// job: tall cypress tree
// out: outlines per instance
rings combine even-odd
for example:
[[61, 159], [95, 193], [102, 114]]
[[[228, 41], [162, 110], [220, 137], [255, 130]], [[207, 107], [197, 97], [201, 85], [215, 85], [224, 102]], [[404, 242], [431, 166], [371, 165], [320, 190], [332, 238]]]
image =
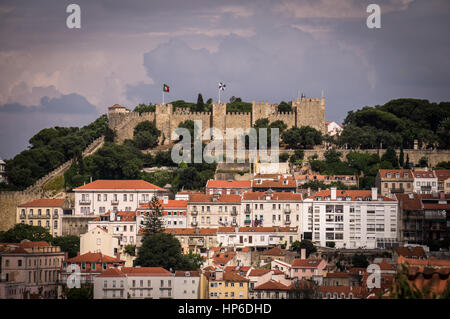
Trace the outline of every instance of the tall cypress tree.
[[410, 165], [409, 154], [407, 154], [406, 158], [406, 162], [404, 164], [404, 168], [406, 169], [410, 169]]
[[399, 163], [400, 167], [404, 167], [405, 163], [404, 162], [404, 152], [402, 147], [400, 150], [399, 159]]
[[196, 108], [197, 113], [198, 112], [203, 112], [204, 110], [204, 105], [203, 98], [201, 93], [199, 93], [198, 96]]

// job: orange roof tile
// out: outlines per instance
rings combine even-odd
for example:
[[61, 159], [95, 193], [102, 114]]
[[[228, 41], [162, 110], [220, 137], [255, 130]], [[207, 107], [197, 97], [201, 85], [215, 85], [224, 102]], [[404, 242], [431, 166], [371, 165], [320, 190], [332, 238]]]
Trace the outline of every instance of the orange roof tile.
[[388, 179], [395, 179], [395, 175], [396, 173], [400, 174], [398, 178], [404, 179], [404, 174], [407, 173], [408, 175], [407, 179], [412, 179], [413, 177], [411, 170], [407, 169], [380, 169], [379, 171], [380, 176], [384, 179], [388, 178], [387, 175], [389, 172], [391, 175], [392, 176]]
[[199, 271], [195, 271], [189, 270], [188, 271], [184, 270], [178, 270], [176, 271], [175, 272], [175, 277], [198, 277], [200, 276], [200, 272]]
[[155, 185], [150, 183], [143, 180], [97, 180], [92, 182], [74, 189], [75, 190], [164, 190], [164, 189]]
[[450, 178], [450, 170], [441, 169], [439, 170], [435, 170], [436, 177], [438, 178], [438, 181], [444, 181]]
[[122, 267], [121, 270], [123, 273], [129, 276], [170, 276], [171, 274], [169, 271], [161, 267]]
[[254, 290], [274, 290], [279, 291], [281, 290], [286, 291], [291, 289], [291, 286], [287, 286], [279, 282], [272, 280], [269, 281], [264, 283], [258, 286], [254, 287]]
[[189, 203], [240, 203], [241, 201], [241, 197], [240, 195], [230, 194], [223, 194], [219, 196], [215, 197], [214, 195], [204, 194], [194, 194], [190, 196]]
[[20, 205], [17, 207], [61, 207], [65, 201], [65, 199], [38, 199]]
[[317, 268], [322, 264], [323, 264], [326, 266], [326, 262], [325, 264], [322, 262], [325, 260], [319, 259], [305, 259], [295, 258], [292, 264], [292, 267], [295, 268]]
[[206, 183], [206, 188], [251, 188], [251, 181], [249, 180], [234, 180], [230, 181], [226, 180], [208, 180], [207, 185]]
[[82, 255], [79, 255], [72, 258], [69, 258], [67, 261], [71, 263], [83, 262], [98, 263], [123, 263], [126, 261], [121, 260], [116, 257], [112, 257], [105, 255], [101, 253], [93, 253], [89, 252]]
[[422, 258], [426, 259], [427, 257], [425, 251], [422, 246], [408, 247], [398, 246], [394, 248], [394, 249], [397, 254], [406, 258]]
[[[247, 200], [272, 201], [301, 201], [302, 199], [302, 194], [298, 193], [280, 192], [275, 192], [271, 193], [265, 192], [249, 192], [243, 194], [243, 199], [241, 200]], [[266, 200], [267, 196], [271, 196], [269, 200]]]
[[272, 270], [268, 269], [252, 269], [249, 274], [248, 276], [252, 276], [259, 277], [265, 275], [269, 273], [271, 273]]
[[274, 247], [270, 249], [263, 252], [262, 255], [277, 256], [283, 256], [285, 255], [285, 251], [282, 249], [278, 247]]

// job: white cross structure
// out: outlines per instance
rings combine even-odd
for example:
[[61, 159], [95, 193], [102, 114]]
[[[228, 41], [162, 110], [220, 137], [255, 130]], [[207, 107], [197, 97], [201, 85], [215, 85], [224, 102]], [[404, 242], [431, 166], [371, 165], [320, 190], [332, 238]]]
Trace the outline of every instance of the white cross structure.
[[222, 90], [223, 92], [226, 86], [223, 82], [219, 82], [219, 88], [218, 86], [219, 90], [218, 94], [219, 96], [219, 104], [220, 102], [220, 93]]

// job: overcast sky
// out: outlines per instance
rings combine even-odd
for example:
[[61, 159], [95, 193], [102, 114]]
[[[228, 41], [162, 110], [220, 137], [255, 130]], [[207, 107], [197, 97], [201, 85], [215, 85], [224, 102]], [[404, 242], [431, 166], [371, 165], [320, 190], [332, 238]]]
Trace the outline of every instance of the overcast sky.
[[[349, 110], [385, 103], [391, 99], [405, 97], [422, 98], [437, 102], [450, 100], [450, 0], [327, 0], [179, 1], [162, 0], [96, 1], [71, 0], [7, 1], [0, 0], [0, 158], [10, 158], [27, 148], [29, 138], [43, 128], [55, 126], [79, 126], [88, 124], [116, 102], [131, 109], [139, 103], [161, 103], [162, 84], [166, 83], [172, 88], [165, 101], [180, 99], [195, 101], [199, 92], [206, 98], [217, 100], [217, 83], [222, 80], [227, 86], [221, 98], [227, 100], [234, 95], [248, 101], [267, 100], [272, 103], [291, 100], [301, 93], [318, 98], [323, 91], [326, 98], [326, 119], [342, 122]], [[75, 2], [81, 6], [81, 29], [67, 29], [66, 24], [66, 6]], [[368, 29], [366, 8], [372, 2], [381, 6], [381, 29]]]

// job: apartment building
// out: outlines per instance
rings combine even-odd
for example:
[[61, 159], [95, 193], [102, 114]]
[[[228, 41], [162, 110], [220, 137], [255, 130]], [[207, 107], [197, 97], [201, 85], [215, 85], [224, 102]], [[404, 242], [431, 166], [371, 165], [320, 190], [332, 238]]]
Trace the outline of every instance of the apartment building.
[[376, 179], [376, 186], [382, 196], [387, 196], [388, 198], [391, 194], [404, 193], [412, 193], [414, 190], [414, 178], [411, 170], [407, 169], [380, 169], [377, 174]]
[[435, 173], [438, 180], [438, 189], [437, 187], [438, 192], [444, 192], [445, 194], [449, 194], [450, 192], [450, 170], [446, 170], [442, 169], [443, 170], [435, 170]]
[[[187, 200], [170, 200], [166, 198], [159, 201], [161, 212], [161, 219], [165, 228], [187, 228]], [[136, 210], [142, 214], [148, 214], [152, 211], [147, 203], [141, 206]]]
[[69, 201], [64, 199], [38, 199], [19, 205], [17, 208], [16, 223], [28, 224], [34, 226], [39, 226], [43, 227], [49, 231], [49, 233], [56, 237], [62, 235], [62, 221], [64, 210], [69, 211], [71, 210]]
[[424, 228], [424, 218], [423, 207], [421, 199], [419, 194], [409, 193], [411, 194], [395, 194], [397, 200], [399, 204], [399, 240], [404, 243], [423, 243], [425, 237]]
[[119, 237], [115, 236], [106, 229], [102, 227], [98, 226], [91, 229], [86, 233], [80, 236], [80, 256], [90, 252], [97, 253], [101, 253], [108, 256], [116, 256], [120, 251]]
[[313, 181], [317, 181], [322, 182], [326, 185], [330, 185], [333, 182], [339, 182], [346, 186], [350, 187], [354, 186], [358, 187], [358, 177], [355, 175], [330, 175], [310, 174], [295, 174], [294, 177], [296, 181], [299, 188], [301, 188], [303, 184]]
[[286, 248], [289, 248], [294, 241], [299, 240], [298, 227], [273, 227], [219, 227], [217, 231], [217, 240], [219, 245], [225, 247], [251, 247], [258, 249], [277, 246], [282, 244], [286, 244]]
[[420, 194], [430, 194], [438, 192], [438, 179], [435, 172], [431, 170], [414, 170], [412, 172], [414, 180], [414, 187], [413, 192]]
[[199, 271], [187, 271], [179, 270], [175, 272], [173, 277], [174, 285], [174, 289], [173, 293], [174, 299], [200, 299], [200, 275]]
[[206, 285], [207, 286], [206, 293], [206, 298], [211, 299], [248, 299], [248, 287], [249, 279], [246, 278], [232, 271], [215, 270], [213, 271], [207, 271], [204, 273]]
[[275, 226], [284, 227], [301, 227], [302, 199], [302, 195], [296, 193], [267, 191], [265, 192], [260, 192], [244, 193], [242, 200], [242, 213], [240, 217], [239, 225], [257, 227], [255, 226], [271, 227]]
[[241, 206], [241, 195], [233, 195], [217, 194], [213, 195], [205, 194], [195, 194], [190, 197], [187, 205], [188, 211], [188, 225], [195, 227], [207, 227], [232, 226], [238, 226]]
[[97, 216], [105, 213], [109, 211], [135, 211], [139, 206], [150, 202], [154, 196], [163, 199], [167, 194], [166, 190], [143, 180], [97, 180], [74, 189], [75, 195], [75, 216]]
[[217, 228], [172, 228], [170, 229], [165, 229], [165, 232], [174, 235], [180, 242], [184, 254], [186, 254], [190, 252], [195, 253], [205, 253], [212, 247], [217, 247]]
[[159, 267], [118, 267], [108, 269], [94, 278], [94, 299], [170, 299], [174, 298], [174, 280], [172, 274], [163, 268]]
[[98, 227], [105, 229], [111, 234], [118, 239], [120, 248], [122, 248], [127, 245], [136, 245], [138, 232], [144, 225], [145, 216], [138, 211], [111, 211], [97, 217], [93, 220], [88, 222], [88, 231], [89, 231]]
[[302, 228], [303, 237], [312, 240], [316, 245], [340, 248], [364, 248], [369, 249], [390, 247], [398, 242], [398, 226], [399, 220], [397, 200], [386, 197], [378, 194], [376, 187], [371, 190], [339, 190], [332, 188], [328, 190], [322, 190], [304, 200]]
[[64, 285], [66, 283], [68, 278], [73, 272], [80, 271], [80, 284], [94, 284], [94, 278], [99, 275], [104, 271], [108, 269], [120, 266], [124, 266], [125, 261], [120, 259], [120, 253], [114, 257], [109, 256], [99, 253], [88, 252], [82, 255], [80, 254], [72, 258], [66, 258], [62, 264], [61, 269], [61, 281]]
[[426, 169], [424, 170], [416, 170], [412, 171], [414, 179], [414, 193], [421, 194], [429, 194], [436, 193], [438, 186], [438, 180], [435, 172], [431, 170]]
[[229, 194], [241, 195], [244, 193], [252, 191], [252, 182], [249, 180], [241, 180], [243, 181], [235, 180], [208, 180], [206, 187], [206, 193], [211, 195], [216, 194], [224, 194], [231, 195]]
[[28, 299], [33, 298], [56, 299], [60, 294], [58, 287], [58, 277], [60, 268], [64, 259], [65, 254], [61, 252], [60, 247], [52, 246], [46, 242], [31, 242], [26, 240], [19, 243], [12, 244], [6, 243], [0, 243], [0, 299]]

